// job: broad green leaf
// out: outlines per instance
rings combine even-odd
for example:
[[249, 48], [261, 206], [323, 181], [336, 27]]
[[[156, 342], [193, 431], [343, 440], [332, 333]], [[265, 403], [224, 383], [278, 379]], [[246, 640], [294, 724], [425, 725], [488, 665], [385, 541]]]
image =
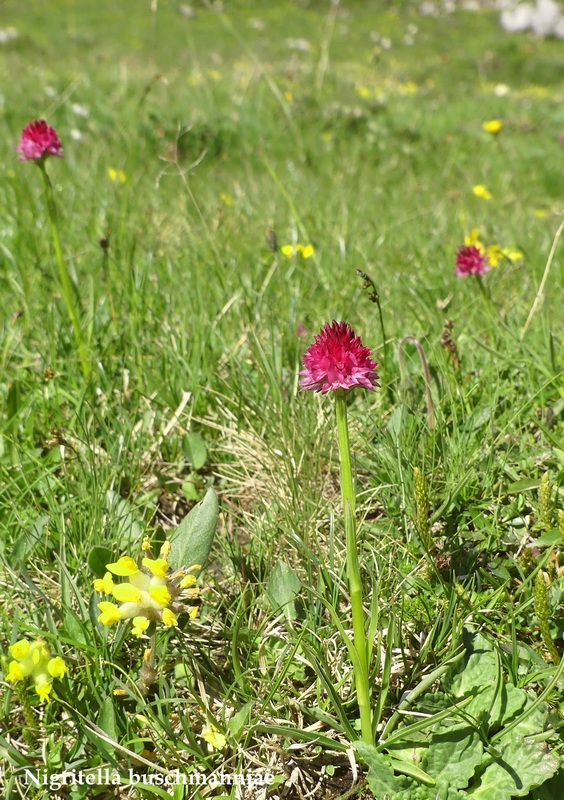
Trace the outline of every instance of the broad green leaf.
[[459, 789], [467, 786], [483, 756], [483, 747], [478, 734], [470, 725], [464, 725], [447, 729], [433, 734], [424, 756], [424, 768], [436, 781], [438, 793], [444, 796], [449, 788]]
[[527, 697], [526, 693], [510, 684], [504, 683], [496, 694], [494, 686], [488, 686], [478, 691], [464, 711], [476, 718], [483, 716], [487, 723], [489, 728], [508, 724], [524, 708]]
[[108, 696], [103, 702], [100, 709], [97, 722], [99, 726], [109, 737], [115, 741], [117, 740], [116, 724], [115, 713], [112, 698]]
[[277, 613], [282, 609], [288, 618], [295, 619], [297, 614], [294, 601], [299, 592], [301, 587], [301, 583], [295, 572], [288, 565], [283, 562], [278, 562], [274, 568], [269, 578], [266, 590], [266, 593], [273, 609]]
[[514, 482], [509, 485], [506, 490], [506, 494], [513, 494], [530, 490], [531, 489], [537, 489], [539, 484], [539, 478], [526, 478]]
[[527, 706], [531, 706], [532, 710], [519, 724], [509, 730], [507, 734], [497, 739], [495, 746], [500, 752], [500, 758], [495, 758], [480, 777], [478, 784], [468, 792], [471, 796], [485, 800], [505, 800], [505, 798], [526, 796], [532, 788], [540, 786], [553, 776], [560, 766], [560, 760], [549, 749], [545, 742], [537, 742], [529, 738], [544, 731], [546, 724], [547, 708], [534, 708], [535, 698], [527, 695]]
[[532, 800], [554, 800], [554, 798], [564, 798], [564, 769], [562, 766], [555, 775], [545, 783], [532, 791]]
[[561, 535], [559, 529], [552, 529], [552, 530], [545, 532], [532, 542], [530, 546], [531, 548], [539, 546], [548, 546], [556, 543], [560, 541]]
[[231, 736], [237, 740], [241, 734], [249, 718], [253, 705], [253, 701], [249, 701], [230, 719], [227, 726]]
[[174, 568], [189, 567], [195, 564], [204, 565], [208, 558], [216, 531], [218, 514], [218, 501], [215, 492], [210, 488], [201, 503], [197, 504], [183, 520], [170, 537], [171, 547], [169, 561]]
[[191, 501], [197, 501], [199, 497], [199, 493], [194, 481], [188, 480], [182, 483], [182, 491], [187, 500]]
[[85, 633], [86, 627], [86, 623], [78, 619], [71, 610], [66, 612], [64, 619], [64, 630], [68, 638], [74, 643], [80, 645], [87, 645], [87, 639]]
[[199, 432], [190, 432], [183, 438], [182, 445], [184, 453], [189, 460], [194, 470], [198, 471], [205, 465], [207, 458], [207, 449], [203, 438]]
[[367, 778], [369, 786], [375, 797], [381, 797], [399, 792], [400, 786], [396, 779], [392, 766], [390, 764], [390, 759], [383, 754], [377, 751], [376, 747], [361, 741], [356, 741], [354, 746], [362, 760], [367, 764], [369, 768]]
[[472, 430], [476, 430], [490, 421], [492, 417], [492, 410], [490, 406], [487, 405], [479, 407], [467, 417], [465, 428]]
[[558, 770], [560, 762], [558, 758], [551, 753], [545, 743], [532, 742], [521, 736], [512, 735], [511, 741], [499, 747], [501, 757], [493, 760], [480, 777], [478, 783], [467, 791], [468, 795], [478, 800], [509, 800], [514, 797], [525, 797], [533, 788], [541, 785]]
[[456, 697], [461, 698], [473, 694], [489, 685], [495, 685], [498, 672], [498, 663], [491, 643], [481, 634], [473, 634], [467, 644], [468, 654], [464, 660], [458, 663], [446, 677], [444, 683]]
[[96, 545], [92, 548], [88, 557], [88, 565], [90, 569], [98, 578], [102, 578], [107, 570], [106, 569], [106, 565], [113, 562], [115, 560], [113, 552], [108, 547]]

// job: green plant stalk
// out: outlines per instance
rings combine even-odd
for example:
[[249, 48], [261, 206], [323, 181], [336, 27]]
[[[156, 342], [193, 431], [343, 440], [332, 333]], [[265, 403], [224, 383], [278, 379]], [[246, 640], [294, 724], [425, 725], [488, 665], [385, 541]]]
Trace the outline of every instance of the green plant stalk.
[[354, 648], [358, 658], [358, 664], [354, 671], [355, 684], [360, 715], [362, 740], [368, 744], [373, 744], [367, 647], [364, 619], [362, 588], [356, 537], [355, 502], [348, 431], [345, 390], [336, 390], [335, 395], [338, 441], [340, 461], [341, 489], [345, 522], [347, 566], [352, 615]]
[[551, 502], [552, 486], [549, 473], [545, 472], [541, 478], [538, 491], [538, 512], [539, 522], [545, 530], [549, 531], [552, 527], [552, 506]]
[[560, 656], [553, 640], [550, 628], [550, 621], [551, 611], [548, 596], [547, 588], [542, 570], [536, 574], [533, 593], [535, 611], [537, 615], [539, 629], [544, 643], [554, 663], [559, 663]]
[[65, 264], [57, 222], [57, 211], [53, 194], [52, 185], [43, 162], [39, 160], [38, 164], [41, 170], [44, 182], [47, 205], [51, 228], [53, 242], [64, 299], [68, 315], [71, 321], [84, 377], [88, 377], [92, 369], [84, 343], [78, 314], [74, 303], [72, 286], [69, 273]]

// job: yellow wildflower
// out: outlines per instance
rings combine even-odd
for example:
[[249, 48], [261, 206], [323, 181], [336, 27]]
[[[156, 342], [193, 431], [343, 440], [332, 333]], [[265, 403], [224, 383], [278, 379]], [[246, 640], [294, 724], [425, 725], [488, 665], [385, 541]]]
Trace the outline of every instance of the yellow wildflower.
[[109, 571], [105, 573], [104, 578], [100, 579], [96, 579], [94, 582], [94, 587], [95, 591], [106, 594], [111, 594], [114, 585], [111, 573]]
[[51, 676], [54, 677], [60, 678], [64, 676], [68, 670], [68, 668], [60, 656], [57, 656], [50, 659], [47, 666], [48, 671]]
[[116, 600], [123, 603], [137, 603], [142, 599], [142, 595], [141, 591], [130, 583], [120, 583], [113, 587], [112, 593]]
[[138, 572], [137, 564], [133, 558], [125, 556], [119, 559], [118, 562], [107, 564], [105, 568], [118, 577], [128, 577]]
[[12, 645], [8, 648], [10, 653], [14, 659], [20, 660], [24, 658], [28, 655], [30, 647], [29, 643], [26, 639], [22, 639]]
[[163, 617], [162, 615], [163, 624], [168, 627], [177, 626], [178, 624], [176, 615], [168, 608], [164, 608], [163, 611]]
[[298, 243], [294, 245], [290, 244], [284, 245], [280, 248], [281, 253], [288, 258], [290, 258], [296, 255], [300, 255], [304, 258], [310, 258], [315, 252], [313, 247], [311, 244], [305, 245]]
[[165, 559], [158, 559], [142, 558], [142, 565], [151, 571], [155, 577], [165, 577], [167, 573], [169, 565]]
[[474, 185], [472, 190], [474, 195], [485, 200], [490, 200], [492, 197], [492, 195], [488, 189], [483, 185], [479, 184], [480, 185]]
[[486, 251], [487, 256], [491, 267], [497, 267], [500, 261], [503, 256], [502, 249], [499, 244], [489, 245]]
[[223, 203], [227, 206], [231, 206], [232, 205], [234, 201], [233, 197], [229, 193], [223, 192], [221, 193], [220, 194], [220, 198]]
[[14, 661], [9, 663], [8, 672], [5, 678], [10, 682], [16, 682], [24, 679], [25, 675], [21, 666], [18, 662]]
[[108, 170], [108, 176], [111, 181], [115, 183], [116, 182], [125, 183], [127, 179], [126, 173], [122, 170], [120, 170], [110, 167]]
[[208, 724], [202, 731], [202, 736], [209, 746], [210, 750], [222, 750], [226, 744], [226, 737], [212, 724]]
[[119, 609], [115, 604], [105, 601], [96, 604], [101, 612], [98, 618], [98, 621], [105, 626], [109, 626], [120, 621], [121, 617]]
[[502, 251], [503, 255], [511, 261], [514, 262], [520, 261], [524, 259], [524, 255], [519, 249], [515, 248], [503, 248]]
[[167, 606], [171, 599], [171, 596], [166, 586], [154, 586], [149, 588], [149, 594], [152, 599], [161, 606], [163, 607]]
[[502, 129], [503, 123], [498, 119], [492, 119], [484, 122], [483, 121], [482, 128], [484, 131], [495, 135]]
[[142, 616], [138, 616], [133, 618], [133, 622], [132, 631], [133, 635], [139, 637], [146, 631], [150, 624], [150, 621], [146, 617]]
[[371, 92], [369, 88], [363, 85], [356, 85], [355, 88], [356, 93], [363, 99], [367, 99], [371, 96]]
[[480, 236], [479, 229], [475, 228], [470, 231], [469, 235], [464, 237], [464, 244], [467, 246], [473, 246], [477, 248], [480, 252], [485, 253], [485, 248], [480, 240]]
[[45, 702], [47, 699], [52, 687], [52, 684], [48, 682], [44, 682], [42, 683], [38, 683], [35, 688], [41, 702]]
[[[144, 540], [142, 550], [146, 554], [142, 559], [140, 568], [132, 557], [122, 556], [117, 562], [105, 565], [109, 576], [106, 588], [119, 605], [104, 601], [98, 604], [100, 612], [98, 619], [101, 624], [109, 626], [123, 620], [131, 619], [133, 623], [132, 630], [133, 635], [139, 637], [146, 631], [152, 621], [161, 622], [168, 627], [177, 625], [177, 613], [185, 611], [190, 613], [193, 607], [184, 605], [198, 595], [195, 575], [189, 574], [202, 568], [198, 565], [173, 571], [169, 567], [168, 557], [171, 551], [170, 542], [164, 542], [158, 558], [152, 558], [150, 543]], [[110, 573], [127, 579], [119, 583], [114, 583]], [[103, 588], [103, 580], [95, 584], [95, 588]]]
[[15, 683], [29, 677], [33, 679], [37, 693], [41, 702], [46, 702], [52, 687], [52, 678], [62, 678], [68, 670], [66, 665], [60, 656], [52, 657], [46, 644], [42, 639], [38, 639], [31, 643], [23, 638], [9, 648], [14, 660], [9, 663], [6, 680]]

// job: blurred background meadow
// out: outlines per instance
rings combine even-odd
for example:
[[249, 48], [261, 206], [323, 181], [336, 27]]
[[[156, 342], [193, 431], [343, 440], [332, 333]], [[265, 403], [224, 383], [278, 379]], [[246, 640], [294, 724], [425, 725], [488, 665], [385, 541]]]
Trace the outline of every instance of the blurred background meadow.
[[[20, 774], [26, 766], [83, 769], [152, 764], [166, 769], [270, 768], [278, 779], [269, 797], [371, 797], [345, 753], [355, 715], [347, 655], [319, 598], [332, 603], [349, 627], [332, 402], [298, 391], [302, 355], [326, 320], [346, 319], [374, 352], [383, 386], [375, 393], [350, 393], [350, 412], [365, 585], [378, 587], [382, 658], [390, 667], [385, 681], [374, 663], [374, 686], [384, 724], [407, 691], [451, 657], [469, 623], [500, 645], [512, 683], [540, 696], [563, 654], [561, 612], [564, 512], [562, 249], [564, 124], [563, 45], [559, 40], [502, 31], [497, 10], [486, 4], [387, 2], [233, 2], [0, 0], [0, 560], [0, 651], [24, 636], [43, 636], [70, 666], [53, 699], [40, 709], [41, 730], [34, 749], [23, 741], [20, 702], [3, 679], [0, 746], [8, 797], [25, 796]], [[135, 690], [144, 647], [99, 627], [88, 560], [93, 546], [104, 544], [117, 557], [137, 550], [144, 535], [162, 539], [212, 487], [221, 498], [217, 538], [203, 578], [200, 617], [161, 639], [159, 689], [148, 699]], [[40, 117], [57, 129], [65, 155], [46, 164], [55, 190], [64, 255], [73, 280], [93, 372], [84, 379], [58, 281], [39, 170], [16, 159], [21, 128]], [[454, 277], [457, 249], [478, 241], [493, 265], [481, 281]], [[562, 694], [554, 686], [546, 698], [553, 753], [561, 747]], [[434, 425], [430, 425], [419, 352], [407, 336], [418, 338], [429, 364]], [[125, 786], [107, 797], [169, 797], [163, 788]], [[228, 741], [221, 751], [210, 749], [200, 734], [210, 718]], [[518, 794], [542, 800], [562, 797], [562, 770], [544, 794]], [[544, 623], [533, 593], [538, 574], [546, 585]], [[75, 788], [69, 797], [104, 797], [109, 788]], [[222, 788], [206, 796], [266, 797]], [[418, 504], [417, 469], [423, 474], [428, 500]], [[176, 787], [174, 798], [201, 796], [192, 788]]]

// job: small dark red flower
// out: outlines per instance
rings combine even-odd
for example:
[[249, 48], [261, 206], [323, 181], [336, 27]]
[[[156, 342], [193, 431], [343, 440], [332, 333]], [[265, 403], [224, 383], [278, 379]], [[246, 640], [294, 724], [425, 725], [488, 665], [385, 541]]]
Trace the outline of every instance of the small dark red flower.
[[19, 144], [17, 150], [19, 154], [18, 158], [22, 161], [26, 161], [30, 160], [39, 161], [50, 155], [61, 157], [63, 156], [62, 145], [55, 130], [51, 127], [43, 120], [35, 120], [27, 125], [22, 132]]
[[371, 357], [371, 351], [362, 344], [360, 337], [356, 337], [354, 331], [348, 323], [335, 321], [326, 323], [305, 354], [303, 359], [304, 369], [300, 372], [302, 389], [326, 393], [331, 390], [350, 389], [357, 386], [372, 390], [378, 386], [377, 363]]
[[461, 278], [470, 275], [481, 275], [491, 269], [488, 258], [478, 247], [472, 245], [468, 246], [463, 246], [459, 247], [456, 259], [456, 264], [455, 275]]

